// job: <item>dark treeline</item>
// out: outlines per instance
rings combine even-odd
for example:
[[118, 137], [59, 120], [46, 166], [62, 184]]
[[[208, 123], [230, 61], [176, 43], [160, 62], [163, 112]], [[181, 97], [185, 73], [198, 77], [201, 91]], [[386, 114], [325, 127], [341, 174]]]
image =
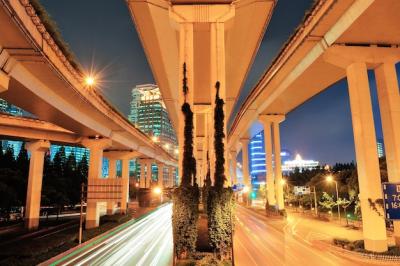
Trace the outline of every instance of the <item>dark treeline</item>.
[[[59, 213], [66, 206], [72, 206], [80, 202], [81, 183], [87, 181], [88, 169], [88, 165], [87, 158], [84, 156], [80, 162], [76, 162], [75, 153], [71, 153], [67, 158], [65, 150], [62, 146], [51, 161], [50, 156], [50, 152], [46, 153], [44, 160], [44, 164], [41, 199], [41, 206], [52, 207]], [[14, 156], [14, 151], [11, 145], [4, 150], [0, 148], [0, 211], [3, 218], [7, 218], [11, 212], [15, 212], [25, 205], [29, 171], [29, 158], [24, 143], [16, 159]]]
[[[287, 177], [289, 186], [309, 186], [313, 189], [315, 187], [318, 202], [326, 200], [324, 197], [324, 192], [328, 193], [332, 198], [336, 198], [335, 191], [335, 185], [326, 181], [327, 175], [331, 175], [336, 182], [337, 180], [339, 196], [340, 199], [349, 201], [349, 208], [357, 212], [359, 201], [358, 197], [359, 191], [359, 187], [357, 170], [355, 162], [349, 163], [338, 163], [328, 170], [322, 167], [310, 170], [304, 170], [301, 172], [297, 169]], [[304, 206], [310, 206], [313, 200], [312, 195], [306, 195], [298, 197], [287, 194], [288, 202], [300, 203]], [[386, 183], [388, 179], [386, 165], [386, 159], [381, 157], [379, 161], [381, 181]]]

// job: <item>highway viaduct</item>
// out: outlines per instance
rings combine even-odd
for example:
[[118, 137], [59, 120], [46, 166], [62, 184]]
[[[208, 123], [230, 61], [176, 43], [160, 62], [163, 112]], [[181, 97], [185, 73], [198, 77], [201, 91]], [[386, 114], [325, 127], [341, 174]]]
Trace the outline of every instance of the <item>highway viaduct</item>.
[[[196, 119], [195, 130], [196, 160], [200, 167], [199, 177], [205, 176], [205, 151], [212, 153], [213, 128], [211, 123], [214, 93], [212, 89], [217, 79], [222, 85], [222, 97], [225, 101], [226, 122], [232, 115], [233, 125], [227, 129], [226, 158], [231, 157], [231, 165], [236, 168], [236, 153], [242, 148], [244, 184], [251, 187], [248, 165], [248, 144], [253, 123], [259, 121], [264, 126], [267, 173], [268, 202], [280, 209], [284, 208], [283, 200], [279, 126], [289, 112], [339, 80], [347, 78], [348, 82], [360, 189], [360, 197], [363, 219], [363, 231], [366, 250], [379, 252], [387, 250], [387, 238], [384, 218], [371, 208], [370, 203], [382, 198], [376, 142], [367, 71], [371, 69], [375, 71], [377, 82], [390, 182], [400, 182], [400, 99], [395, 66], [399, 59], [400, 30], [398, 12], [400, 8], [400, 2], [395, 0], [335, 0], [317, 1], [303, 22], [290, 39], [240, 107], [238, 114], [233, 114], [232, 110], [252, 62], [269, 21], [275, 1], [222, 1], [127, 0], [135, 26], [140, 37], [154, 75], [167, 102], [167, 106], [178, 135], [178, 141], [182, 142], [183, 130], [179, 108], [183, 101], [182, 86], [182, 66], [185, 62], [188, 66], [189, 101], [193, 107]], [[400, 243], [400, 225], [395, 221], [395, 240]], [[229, 184], [237, 183], [235, 171]]]
[[[177, 165], [176, 158], [156, 144], [146, 135], [136, 128], [121, 114], [117, 111], [94, 89], [84, 85], [85, 73], [71, 61], [60, 43], [53, 38], [32, 5], [27, 0], [0, 1], [0, 74], [0, 97], [36, 116], [41, 121], [27, 118], [14, 118], [3, 115], [0, 116], [0, 136], [9, 138], [24, 139], [28, 141], [26, 147], [30, 153], [30, 163], [26, 209], [26, 226], [30, 229], [38, 228], [44, 153], [49, 149], [50, 142], [84, 146], [90, 150], [86, 223], [87, 228], [97, 227], [99, 223], [99, 207], [102, 202], [107, 202], [111, 213], [116, 202], [121, 202], [121, 210], [126, 212], [126, 202], [128, 198], [129, 160], [136, 158], [141, 159], [141, 170], [140, 187], [149, 187], [151, 180], [151, 163], [156, 162], [159, 167], [159, 185], [163, 185], [161, 168], [168, 167], [170, 176]], [[102, 160], [104, 156], [110, 158], [109, 178], [101, 178]], [[101, 186], [109, 187], [114, 186], [120, 187], [117, 194], [107, 190], [103, 194], [98, 191]], [[122, 178], [116, 178], [116, 160], [122, 160]]]
[[[248, 156], [248, 142], [253, 125], [257, 121], [263, 125], [264, 130], [267, 171], [267, 186], [276, 188], [267, 190], [269, 202], [283, 209], [280, 163], [280, 140], [279, 125], [292, 110], [338, 81], [347, 78], [353, 127], [360, 194], [365, 249], [379, 252], [387, 250], [387, 241], [384, 217], [375, 211], [369, 203], [382, 198], [380, 174], [375, 131], [367, 70], [373, 70], [376, 78], [380, 110], [386, 153], [389, 182], [400, 182], [400, 100], [398, 82], [395, 65], [400, 60], [400, 30], [397, 26], [400, 20], [397, 14], [400, 9], [400, 1], [353, 0], [355, 1], [318, 1], [304, 22], [291, 38], [248, 96], [235, 118], [228, 134], [228, 147], [234, 153], [241, 147], [244, 157], [244, 172], [245, 180], [249, 185]], [[394, 221], [396, 243], [400, 245], [400, 223]], [[275, 169], [271, 168], [275, 157]]]

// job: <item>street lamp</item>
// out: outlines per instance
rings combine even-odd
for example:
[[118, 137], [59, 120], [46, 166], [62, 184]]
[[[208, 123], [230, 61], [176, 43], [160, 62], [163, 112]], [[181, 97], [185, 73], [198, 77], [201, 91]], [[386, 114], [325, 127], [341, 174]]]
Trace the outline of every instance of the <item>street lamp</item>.
[[96, 81], [94, 77], [90, 75], [89, 75], [84, 78], [84, 82], [87, 87], [93, 87], [95, 85]]
[[[338, 203], [339, 200], [338, 185], [336, 179], [335, 181], [332, 175], [328, 175], [326, 178], [327, 182], [332, 183], [330, 182], [334, 182], [335, 184], [336, 191], [337, 201]], [[339, 221], [339, 223], [341, 218], [340, 213], [340, 208], [339, 204], [337, 204], [338, 211], [338, 215]]]

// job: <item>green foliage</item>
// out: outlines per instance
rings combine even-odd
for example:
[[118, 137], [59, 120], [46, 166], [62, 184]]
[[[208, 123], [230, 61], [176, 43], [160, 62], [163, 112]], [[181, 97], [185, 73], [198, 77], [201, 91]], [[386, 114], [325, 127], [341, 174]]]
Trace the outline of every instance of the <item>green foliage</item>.
[[199, 197], [200, 192], [196, 180], [196, 162], [193, 153], [193, 113], [191, 110], [190, 104], [186, 102], [186, 97], [188, 90], [186, 72], [186, 65], [184, 62], [183, 67], [183, 92], [185, 99], [181, 109], [184, 115], [184, 147], [182, 162], [182, 176], [180, 185], [173, 193], [173, 215], [172, 215], [175, 255], [180, 259], [184, 259], [192, 256], [195, 252], [197, 237], [197, 229]]
[[333, 207], [336, 206], [336, 202], [334, 201], [332, 196], [325, 192], [324, 191], [320, 202], [318, 203], [324, 208], [330, 210], [332, 210]]
[[207, 205], [208, 223], [208, 228], [210, 243], [212, 247], [220, 258], [224, 258], [230, 253], [232, 245], [232, 237], [234, 225], [233, 224], [233, 209], [234, 205], [233, 194], [233, 190], [230, 188], [224, 188], [220, 189], [216, 187], [212, 187], [209, 192]]
[[63, 53], [63, 55], [67, 58], [70, 63], [75, 69], [79, 70], [79, 64], [78, 64], [75, 56], [67, 43], [63, 39], [59, 29], [56, 23], [42, 5], [39, 0], [30, 0], [30, 3], [33, 7], [37, 15], [40, 19], [47, 31], [53, 39], [59, 48]]
[[172, 217], [173, 227], [173, 232], [175, 247], [175, 255], [179, 258], [185, 258], [190, 257], [194, 254], [197, 240], [197, 222], [198, 218], [199, 190], [197, 186], [180, 186], [174, 190], [173, 197], [173, 213]]
[[226, 178], [224, 174], [224, 166], [225, 162], [224, 153], [224, 146], [223, 139], [225, 138], [224, 129], [224, 112], [223, 108], [224, 104], [224, 100], [219, 97], [220, 82], [216, 82], [215, 89], [216, 87], [216, 93], [214, 113], [214, 137], [215, 163], [215, 174], [214, 172], [215, 187], [218, 189], [222, 189]]
[[0, 145], [0, 215], [7, 220], [9, 219], [9, 215], [11, 211], [18, 211], [14, 209], [24, 205], [26, 197], [27, 177], [27, 169], [29, 169], [29, 161], [25, 155], [26, 151], [23, 145], [16, 161], [14, 155], [14, 151], [11, 145], [7, 147], [4, 153]]

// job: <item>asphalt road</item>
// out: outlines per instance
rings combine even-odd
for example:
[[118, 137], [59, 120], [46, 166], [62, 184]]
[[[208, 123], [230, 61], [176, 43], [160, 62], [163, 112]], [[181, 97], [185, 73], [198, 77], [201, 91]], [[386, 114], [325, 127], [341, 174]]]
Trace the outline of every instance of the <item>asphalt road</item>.
[[105, 240], [98, 243], [92, 246], [84, 246], [79, 250], [75, 252], [67, 258], [62, 258], [51, 265], [131, 265], [156, 266], [172, 265], [172, 255], [173, 251], [172, 236], [172, 226], [171, 222], [172, 204], [168, 204], [160, 208], [149, 215], [135, 222], [129, 223], [122, 229], [115, 233], [105, 237]]
[[297, 266], [301, 265], [310, 266], [330, 265], [334, 266], [345, 265], [343, 266], [366, 265], [384, 265], [382, 264], [375, 264], [369, 261], [365, 261], [351, 260], [331, 253], [326, 246], [321, 246], [303, 238], [303, 234], [302, 230], [307, 230], [306, 228], [298, 227], [299, 221], [293, 220], [289, 222], [280, 221], [274, 223], [273, 218], [269, 220], [265, 217], [243, 207], [237, 205], [236, 212], [236, 222], [234, 240], [234, 253], [236, 266], [273, 266], [290, 265]]

